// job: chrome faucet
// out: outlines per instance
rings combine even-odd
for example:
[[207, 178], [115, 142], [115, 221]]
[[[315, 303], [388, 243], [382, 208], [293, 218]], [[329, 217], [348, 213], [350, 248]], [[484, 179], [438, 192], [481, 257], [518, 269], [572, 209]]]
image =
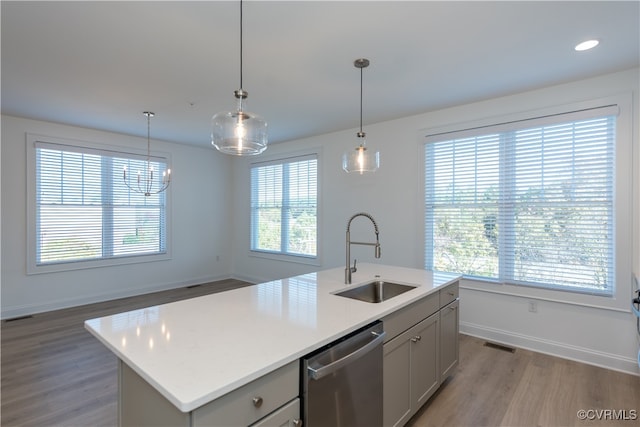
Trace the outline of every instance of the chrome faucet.
[[[369, 245], [374, 247], [375, 258], [380, 258], [381, 254], [381, 249], [379, 241], [379, 232], [377, 224], [373, 217], [369, 214], [361, 212], [352, 216], [348, 221], [346, 233], [346, 256], [345, 279], [345, 284], [351, 284], [352, 280], [352, 273], [355, 273], [357, 270], [356, 266], [357, 260], [355, 260], [352, 268], [350, 264], [350, 245]], [[375, 232], [376, 240], [374, 243], [366, 242], [352, 242], [350, 239], [350, 226], [352, 221], [359, 216], [363, 216], [369, 219], [373, 224]]]

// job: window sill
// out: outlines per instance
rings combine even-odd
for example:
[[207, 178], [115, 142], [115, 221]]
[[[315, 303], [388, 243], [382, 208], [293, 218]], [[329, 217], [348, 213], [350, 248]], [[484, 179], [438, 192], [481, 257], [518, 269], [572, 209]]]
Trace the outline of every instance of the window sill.
[[626, 286], [619, 285], [618, 288], [613, 296], [601, 295], [593, 295], [575, 292], [526, 286], [507, 284], [491, 281], [486, 281], [477, 279], [463, 278], [460, 282], [460, 288], [480, 292], [490, 293], [527, 299], [540, 300], [583, 307], [607, 310], [621, 312], [630, 312], [629, 299], [622, 297], [628, 293], [624, 289], [628, 289], [630, 295], [630, 284]]
[[91, 260], [89, 261], [81, 261], [58, 263], [39, 265], [27, 265], [27, 275], [51, 273], [69, 271], [107, 267], [122, 265], [139, 264], [143, 263], [170, 260], [172, 256], [168, 253], [163, 254], [141, 255], [116, 258]]
[[321, 261], [320, 263], [319, 257], [310, 257], [290, 255], [250, 250], [249, 256], [252, 257], [285, 262], [300, 264], [317, 266], [321, 266]]

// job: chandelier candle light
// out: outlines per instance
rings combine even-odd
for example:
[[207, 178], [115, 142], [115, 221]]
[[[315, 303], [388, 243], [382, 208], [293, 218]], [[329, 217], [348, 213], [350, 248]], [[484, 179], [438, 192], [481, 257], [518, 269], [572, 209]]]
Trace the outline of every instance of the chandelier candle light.
[[242, 0], [240, 4], [240, 89], [233, 92], [237, 100], [237, 110], [217, 113], [212, 118], [212, 130], [211, 135], [212, 145], [222, 153], [240, 156], [249, 155], [256, 155], [262, 153], [267, 147], [268, 138], [267, 133], [267, 123], [263, 118], [256, 114], [245, 111], [244, 107], [248, 94], [243, 88], [243, 37]]
[[127, 178], [127, 174], [126, 165], [123, 169], [123, 179], [126, 186], [133, 191], [148, 196], [159, 193], [167, 189], [171, 181], [171, 170], [168, 169], [162, 173], [162, 181], [155, 181], [159, 184], [159, 188], [154, 188], [154, 170], [151, 164], [150, 141], [150, 119], [154, 116], [154, 112], [145, 112], [143, 113], [147, 118], [147, 155], [144, 172], [144, 176], [142, 176], [141, 171], [138, 171], [136, 180], [138, 185], [132, 186]]
[[360, 141], [359, 145], [352, 151], [344, 153], [342, 163], [344, 171], [348, 173], [353, 172], [357, 172], [361, 174], [365, 172], [373, 172], [378, 171], [380, 160], [378, 151], [372, 152], [366, 147], [365, 134], [362, 129], [362, 118], [363, 68], [369, 67], [370, 61], [367, 59], [361, 58], [354, 61], [354, 66], [360, 69], [360, 131], [356, 134]]

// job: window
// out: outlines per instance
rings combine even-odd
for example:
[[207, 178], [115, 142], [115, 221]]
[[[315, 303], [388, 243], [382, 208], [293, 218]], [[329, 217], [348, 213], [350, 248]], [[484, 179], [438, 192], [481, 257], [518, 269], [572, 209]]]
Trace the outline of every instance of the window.
[[[46, 267], [66, 265], [70, 268], [81, 268], [99, 265], [104, 261], [143, 256], [167, 254], [166, 192], [146, 196], [130, 190], [123, 182], [123, 167], [134, 174], [145, 167], [147, 157], [138, 155], [46, 141], [42, 138], [31, 137], [32, 154], [35, 158], [33, 206], [33, 234], [30, 239], [32, 247], [30, 258], [31, 272], [48, 271]], [[166, 158], [151, 158], [151, 166], [161, 174], [166, 168]]]
[[251, 251], [311, 258], [316, 258], [318, 249], [317, 236], [318, 223], [317, 214], [317, 155], [314, 154], [269, 162], [251, 164]]
[[430, 270], [454, 272], [477, 278], [494, 280], [503, 283], [561, 289], [609, 296], [614, 294], [615, 248], [615, 154], [617, 105], [518, 121], [429, 136], [425, 145], [425, 267]]

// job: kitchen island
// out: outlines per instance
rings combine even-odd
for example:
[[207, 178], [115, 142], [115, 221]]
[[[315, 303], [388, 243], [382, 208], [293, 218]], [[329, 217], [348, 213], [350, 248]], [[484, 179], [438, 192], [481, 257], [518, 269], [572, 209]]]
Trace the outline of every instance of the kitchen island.
[[[299, 358], [329, 343], [378, 319], [382, 319], [435, 293], [458, 280], [458, 276], [414, 269], [373, 264], [361, 264], [353, 277], [353, 285], [344, 285], [344, 268], [336, 268], [176, 302], [85, 321], [86, 328], [120, 359], [120, 406], [127, 404], [123, 400], [123, 372], [132, 374], [156, 392], [180, 413], [187, 414], [278, 371], [288, 376]], [[369, 303], [334, 295], [340, 291], [373, 280], [377, 276], [384, 280], [413, 285], [417, 288], [380, 303]], [[120, 408], [120, 422], [123, 414]]]

